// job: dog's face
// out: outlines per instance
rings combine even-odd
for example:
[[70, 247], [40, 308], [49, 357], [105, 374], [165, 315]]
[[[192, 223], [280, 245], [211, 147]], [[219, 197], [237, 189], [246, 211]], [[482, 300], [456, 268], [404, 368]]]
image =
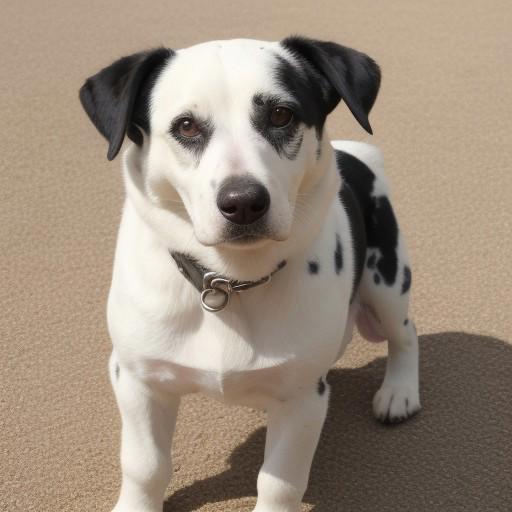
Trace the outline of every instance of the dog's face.
[[161, 49], [121, 59], [89, 79], [81, 90], [80, 96], [85, 109], [96, 126], [110, 143], [108, 158], [113, 159], [121, 147], [125, 134], [140, 147], [146, 195], [154, 204], [172, 211], [185, 210], [195, 237], [203, 245], [210, 246], [223, 244], [235, 248], [259, 247], [271, 240], [282, 241], [288, 238], [295, 222], [300, 221], [301, 200], [314, 188], [327, 168], [328, 160], [323, 153], [323, 127], [326, 117], [342, 98], [364, 128], [371, 132], [367, 117], [377, 94], [380, 78], [378, 66], [365, 55], [338, 45], [299, 38], [290, 38], [278, 43], [243, 40], [211, 42], [176, 51]]

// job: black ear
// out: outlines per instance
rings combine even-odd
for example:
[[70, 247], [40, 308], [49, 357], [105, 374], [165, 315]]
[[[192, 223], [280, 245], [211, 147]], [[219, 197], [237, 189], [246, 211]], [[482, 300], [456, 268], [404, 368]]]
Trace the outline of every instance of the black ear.
[[107, 155], [108, 160], [114, 159], [121, 147], [126, 134], [136, 143], [141, 145], [143, 138], [139, 128], [149, 131], [148, 101], [151, 88], [159, 71], [174, 53], [171, 49], [160, 48], [151, 51], [134, 54], [120, 59], [86, 80], [79, 93], [81, 103], [89, 117], [98, 130], [109, 142], [109, 147]]
[[379, 66], [368, 56], [355, 50], [330, 42], [325, 42], [299, 37], [289, 37], [280, 43], [293, 54], [313, 68], [322, 77], [327, 80], [327, 88], [325, 95], [328, 113], [333, 110], [342, 98], [356, 119], [364, 129], [372, 134], [372, 130], [368, 118], [369, 113], [376, 99], [380, 84], [381, 75]]

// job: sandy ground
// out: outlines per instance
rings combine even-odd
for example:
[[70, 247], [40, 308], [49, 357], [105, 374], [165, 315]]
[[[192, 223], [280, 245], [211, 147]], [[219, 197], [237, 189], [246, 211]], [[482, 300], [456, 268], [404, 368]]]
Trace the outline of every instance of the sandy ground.
[[[106, 162], [106, 146], [80, 108], [76, 92], [85, 78], [123, 54], [162, 44], [178, 48], [205, 40], [244, 37], [275, 40], [293, 33], [334, 40], [369, 53], [383, 68], [383, 86], [371, 118], [376, 142], [384, 150], [396, 208], [409, 244], [413, 265], [414, 314], [421, 336], [421, 374], [424, 410], [411, 422], [391, 429], [377, 424], [371, 416], [371, 398], [384, 372], [384, 348], [356, 338], [342, 362], [330, 375], [333, 391], [329, 415], [314, 464], [303, 510], [325, 511], [506, 512], [512, 510], [512, 320], [511, 309], [512, 227], [510, 146], [512, 126], [512, 4], [508, 1], [412, 1], [236, 2], [34, 1], [3, 1], [1, 7], [0, 151], [1, 239], [0, 510], [18, 512], [110, 511], [116, 499], [120, 478], [118, 462], [119, 419], [105, 369], [111, 345], [106, 331], [105, 306], [123, 194], [118, 161]], [[174, 443], [175, 469], [165, 511], [250, 511], [255, 502], [256, 473], [263, 456], [264, 414], [252, 410], [226, 407], [199, 395], [185, 398]], [[370, 140], [341, 105], [328, 124], [332, 138]]]

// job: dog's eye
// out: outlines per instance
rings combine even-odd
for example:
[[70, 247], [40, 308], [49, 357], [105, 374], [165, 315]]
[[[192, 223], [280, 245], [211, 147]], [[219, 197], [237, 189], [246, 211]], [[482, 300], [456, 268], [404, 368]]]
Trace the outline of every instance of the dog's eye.
[[195, 137], [200, 134], [200, 130], [197, 124], [193, 118], [188, 117], [180, 120], [178, 126], [178, 133], [184, 137], [191, 138]]
[[276, 107], [271, 110], [270, 115], [270, 121], [272, 126], [280, 128], [287, 126], [291, 122], [293, 118], [293, 114], [291, 110], [285, 107]]

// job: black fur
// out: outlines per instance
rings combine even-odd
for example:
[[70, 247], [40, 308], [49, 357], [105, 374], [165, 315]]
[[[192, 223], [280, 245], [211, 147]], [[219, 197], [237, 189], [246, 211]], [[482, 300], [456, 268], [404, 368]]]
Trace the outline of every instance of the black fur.
[[[389, 199], [385, 196], [372, 196], [375, 174], [362, 162], [353, 156], [342, 151], [336, 151], [337, 164], [342, 178], [351, 188], [354, 192], [364, 217], [368, 248], [380, 249], [380, 256], [376, 263], [376, 268], [386, 284], [390, 287], [395, 283], [398, 269], [397, 247], [398, 243], [398, 225]], [[368, 266], [374, 263], [369, 258]], [[377, 285], [377, 278], [374, 279]]]
[[409, 290], [411, 286], [412, 278], [411, 270], [408, 266], [404, 266], [403, 273], [403, 280], [401, 294], [406, 294]]
[[366, 241], [366, 235], [363, 215], [360, 206], [354, 193], [349, 184], [344, 182], [339, 192], [339, 198], [348, 216], [354, 251], [354, 258], [355, 268], [354, 277], [351, 295], [351, 302], [354, 297], [362, 277], [367, 246]]
[[291, 91], [304, 86], [304, 81], [313, 82], [315, 89], [321, 92], [314, 97], [323, 105], [321, 113], [324, 118], [334, 109], [342, 98], [356, 119], [364, 129], [372, 134], [372, 130], [368, 118], [369, 113], [376, 99], [380, 85], [381, 75], [379, 66], [368, 56], [355, 50], [330, 42], [325, 42], [299, 37], [289, 37], [282, 41], [281, 45], [299, 59], [306, 72], [308, 78], [301, 80], [295, 77], [284, 82], [291, 86]]
[[171, 49], [160, 48], [154, 50], [135, 54], [121, 58], [88, 79], [82, 87], [79, 94], [82, 105], [91, 120], [100, 133], [110, 142], [107, 157], [110, 161], [117, 155], [122, 145], [125, 135], [138, 145], [142, 145], [143, 137], [140, 129], [149, 134], [148, 102], [151, 90], [161, 70], [174, 53]]
[[[298, 155], [303, 139], [303, 134], [300, 128], [300, 105], [283, 100], [277, 96], [265, 95], [260, 93], [253, 96], [253, 111], [251, 115], [251, 124], [273, 147], [279, 156], [284, 156], [293, 161]], [[288, 107], [294, 113], [294, 117], [290, 123], [284, 127], [275, 127], [270, 124], [270, 116], [271, 110], [278, 106]]]
[[319, 273], [319, 263], [315, 261], [309, 261], [308, 264], [308, 272], [313, 275], [315, 275]]
[[339, 275], [343, 267], [343, 252], [340, 237], [337, 233], [336, 235], [336, 241], [334, 257], [335, 267], [336, 274]]
[[326, 388], [326, 385], [323, 379], [321, 377], [318, 382], [317, 390], [320, 396], [323, 396], [325, 392]]
[[324, 102], [324, 92], [322, 86], [323, 78], [310, 66], [309, 73], [305, 73], [290, 62], [276, 54], [276, 64], [274, 72], [277, 83], [292, 96], [296, 100], [296, 104], [293, 109], [299, 121], [303, 123], [309, 128], [314, 127], [316, 131], [318, 140], [321, 140], [323, 128], [327, 114]]

